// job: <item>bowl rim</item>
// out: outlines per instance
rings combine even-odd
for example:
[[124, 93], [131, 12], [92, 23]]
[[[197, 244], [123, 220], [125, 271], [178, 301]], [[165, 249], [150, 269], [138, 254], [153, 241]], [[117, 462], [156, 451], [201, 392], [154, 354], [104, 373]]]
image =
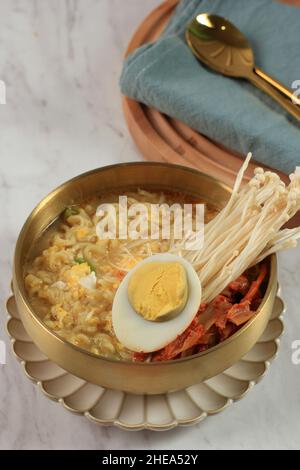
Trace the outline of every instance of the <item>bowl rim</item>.
[[[69, 342], [60, 336], [53, 330], [47, 326], [34, 310], [26, 294], [21, 268], [20, 258], [23, 238], [26, 234], [26, 231], [32, 220], [44, 204], [46, 200], [53, 197], [64, 188], [70, 184], [90, 175], [117, 167], [136, 166], [157, 166], [169, 168], [175, 168], [203, 176], [213, 181], [230, 193], [232, 192], [232, 188], [218, 179], [199, 170], [181, 165], [164, 162], [136, 161], [132, 162], [117, 163], [96, 168], [80, 174], [64, 182], [51, 191], [38, 202], [26, 219], [20, 231], [16, 242], [13, 259], [13, 270], [18, 290], [18, 294], [30, 315], [39, 325], [43, 329], [58, 342], [78, 352], [91, 357], [97, 360], [101, 360], [113, 364], [118, 364], [126, 366], [130, 364], [137, 366], [157, 367], [160, 365], [169, 365], [187, 362], [197, 358], [202, 357], [217, 350], [233, 341], [247, 330], [256, 319], [260, 312], [271, 296], [273, 287], [277, 274], [277, 258], [275, 254], [270, 255], [266, 259], [269, 263], [269, 277], [265, 293], [261, 302], [254, 316], [249, 320], [237, 331], [224, 341], [204, 351], [192, 355], [177, 359], [151, 362], [136, 362], [128, 360], [108, 358], [91, 352]], [[53, 223], [54, 219], [48, 226], [48, 227]]]

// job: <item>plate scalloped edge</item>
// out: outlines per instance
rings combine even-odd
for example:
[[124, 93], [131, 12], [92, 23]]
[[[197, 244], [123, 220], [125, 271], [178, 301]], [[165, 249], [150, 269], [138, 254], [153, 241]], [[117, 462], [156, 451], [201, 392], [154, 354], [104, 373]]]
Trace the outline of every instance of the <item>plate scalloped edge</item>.
[[283, 318], [285, 306], [280, 294], [280, 287], [278, 287], [273, 312], [265, 331], [253, 348], [239, 361], [227, 370], [203, 383], [197, 384], [180, 391], [157, 395], [134, 395], [119, 391], [107, 389], [87, 382], [67, 372], [58, 366], [41, 353], [27, 334], [20, 319], [13, 294], [7, 301], [7, 309], [8, 313], [7, 330], [10, 337], [14, 355], [18, 358], [27, 377], [36, 384], [45, 396], [61, 404], [67, 410], [80, 415], [97, 424], [115, 426], [124, 430], [130, 430], [137, 431], [146, 429], [156, 431], [168, 430], [178, 426], [188, 426], [198, 423], [207, 417], [220, 412], [245, 396], [265, 375], [272, 361], [277, 355], [280, 343], [279, 339], [284, 329]]

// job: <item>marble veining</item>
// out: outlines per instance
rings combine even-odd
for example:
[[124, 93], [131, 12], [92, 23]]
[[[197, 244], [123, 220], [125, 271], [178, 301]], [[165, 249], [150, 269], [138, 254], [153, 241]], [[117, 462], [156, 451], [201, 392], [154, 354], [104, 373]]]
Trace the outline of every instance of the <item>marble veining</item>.
[[17, 235], [26, 217], [36, 203], [49, 191], [68, 178], [84, 171], [107, 164], [142, 159], [128, 133], [122, 113], [118, 82], [124, 50], [133, 30], [149, 10], [159, 4], [159, 0], [38, 0], [2, 0], [0, 7], [0, 79], [5, 81], [7, 92], [7, 105], [0, 105], [0, 177], [1, 225], [0, 236], [1, 258], [0, 270], [1, 274], [0, 292], [2, 305], [0, 337], [7, 345], [7, 365], [0, 365], [0, 449], [128, 449], [132, 448], [165, 449], [175, 448], [198, 449], [299, 448], [300, 423], [299, 418], [300, 365], [293, 365], [291, 361], [291, 342], [300, 338], [300, 269], [300, 247], [279, 256], [280, 277], [287, 306], [286, 325], [279, 356], [262, 382], [243, 400], [221, 414], [210, 418], [192, 428], [179, 428], [165, 433], [141, 432], [133, 434], [116, 429], [99, 427], [65, 411], [61, 406], [47, 399], [25, 377], [9, 348], [9, 340], [5, 331], [6, 314], [4, 304], [9, 292], [13, 250]]

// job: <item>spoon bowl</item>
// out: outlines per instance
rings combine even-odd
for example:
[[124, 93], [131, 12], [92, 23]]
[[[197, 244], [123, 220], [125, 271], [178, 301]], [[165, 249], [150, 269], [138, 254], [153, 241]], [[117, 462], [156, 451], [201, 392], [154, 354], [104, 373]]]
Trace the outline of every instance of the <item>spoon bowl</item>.
[[268, 94], [286, 110], [298, 120], [300, 120], [300, 99], [294, 95], [292, 91], [264, 72], [255, 65], [253, 50], [249, 42], [242, 32], [225, 18], [213, 14], [203, 13], [197, 15], [189, 24], [186, 30], [186, 40], [194, 55], [207, 66], [213, 70], [227, 76], [247, 79], [263, 91]]
[[251, 74], [254, 66], [254, 58], [251, 46], [246, 37], [231, 23], [220, 16], [205, 13], [197, 15], [188, 26], [186, 33], [186, 38], [189, 45], [197, 57], [212, 69], [225, 75], [236, 77], [245, 77]]

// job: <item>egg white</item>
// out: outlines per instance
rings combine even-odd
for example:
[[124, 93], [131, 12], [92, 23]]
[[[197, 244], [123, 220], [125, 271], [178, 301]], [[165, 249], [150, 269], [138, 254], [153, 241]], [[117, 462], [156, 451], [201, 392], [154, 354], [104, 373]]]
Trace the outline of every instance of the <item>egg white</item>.
[[[179, 256], [168, 253], [163, 253], [151, 256], [140, 262], [124, 277], [115, 295], [112, 308], [112, 325], [117, 338], [124, 346], [133, 351], [147, 353], [156, 351], [164, 347], [172, 341], [187, 328], [198, 311], [201, 301], [201, 284], [198, 276], [191, 264], [187, 261]], [[188, 287], [188, 298], [185, 307], [176, 317], [165, 321], [157, 322], [146, 320], [134, 310], [129, 301], [127, 290], [129, 281], [132, 274], [142, 265], [153, 261], [160, 262], [180, 262], [186, 271]]]

